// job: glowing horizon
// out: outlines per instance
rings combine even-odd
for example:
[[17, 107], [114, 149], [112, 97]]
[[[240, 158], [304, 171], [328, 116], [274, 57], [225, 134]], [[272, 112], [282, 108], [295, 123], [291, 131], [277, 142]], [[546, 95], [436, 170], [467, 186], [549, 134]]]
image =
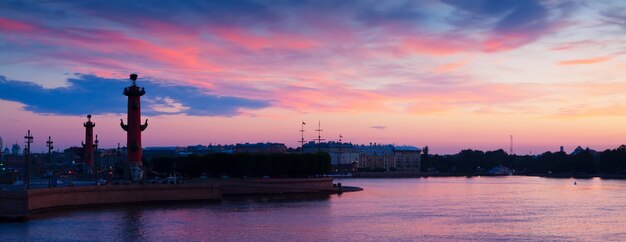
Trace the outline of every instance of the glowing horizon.
[[509, 149], [509, 135], [513, 135], [516, 155], [558, 150], [561, 145], [570, 151], [579, 145], [602, 151], [626, 143], [626, 79], [626, 41], [621, 40], [626, 31], [626, 6], [623, 2], [533, 1], [482, 0], [468, 1], [311, 1], [283, 2], [243, 0], [173, 3], [148, 1], [26, 2], [0, 2], [0, 27], [0, 134], [6, 146], [17, 142], [23, 146], [23, 136], [29, 128], [35, 136], [34, 152], [44, 149], [47, 136], [52, 136], [57, 148], [80, 145], [84, 135], [83, 123], [87, 114], [92, 114], [103, 147], [115, 147], [126, 142], [118, 120], [125, 117], [125, 97], [121, 93], [130, 73], [139, 73], [138, 85], [146, 87], [146, 95], [142, 98], [143, 116], [150, 119], [150, 128], [144, 132], [144, 146], [196, 145], [256, 142], [276, 142], [297, 148], [301, 121], [307, 122], [306, 140], [314, 140], [317, 122], [321, 121], [325, 140], [337, 140], [341, 134], [345, 141], [357, 144], [384, 143], [429, 147], [432, 153], [454, 153], [467, 148], [486, 150]]

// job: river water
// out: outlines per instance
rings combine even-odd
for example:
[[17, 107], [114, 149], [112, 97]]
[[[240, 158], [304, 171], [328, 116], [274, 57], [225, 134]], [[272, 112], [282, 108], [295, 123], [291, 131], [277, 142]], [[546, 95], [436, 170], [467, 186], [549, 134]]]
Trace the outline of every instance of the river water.
[[398, 179], [340, 179], [341, 184], [364, 187], [364, 191], [338, 195], [308, 196], [240, 197], [226, 199], [218, 203], [195, 203], [97, 208], [39, 214], [26, 222], [0, 223], [0, 241], [292, 241], [456, 241], [461, 240], [602, 241], [626, 241], [626, 180], [578, 179], [556, 179], [512, 176], [508, 177], [474, 177]]

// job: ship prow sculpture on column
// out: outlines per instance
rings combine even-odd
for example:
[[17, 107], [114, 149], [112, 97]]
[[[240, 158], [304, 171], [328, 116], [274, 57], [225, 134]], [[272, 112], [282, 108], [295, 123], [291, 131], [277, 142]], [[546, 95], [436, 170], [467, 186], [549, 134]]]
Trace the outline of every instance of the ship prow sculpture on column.
[[120, 125], [127, 133], [127, 160], [130, 166], [131, 178], [133, 181], [137, 181], [141, 180], [143, 175], [142, 166], [142, 156], [141, 133], [143, 131], [148, 127], [148, 120], [146, 119], [145, 123], [141, 125], [140, 97], [144, 95], [145, 91], [143, 87], [141, 88], [136, 85], [136, 81], [138, 76], [137, 74], [131, 74], [130, 79], [133, 83], [129, 86], [124, 88], [123, 94], [128, 97], [127, 115], [127, 124], [124, 123], [122, 118]]

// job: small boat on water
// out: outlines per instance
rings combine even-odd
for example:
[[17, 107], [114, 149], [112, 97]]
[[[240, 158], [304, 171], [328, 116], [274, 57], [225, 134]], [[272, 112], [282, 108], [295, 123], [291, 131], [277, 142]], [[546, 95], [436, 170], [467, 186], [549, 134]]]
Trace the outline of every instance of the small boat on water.
[[499, 166], [494, 167], [488, 171], [489, 174], [494, 175], [511, 175], [515, 172], [512, 169], [502, 165], [497, 165]]

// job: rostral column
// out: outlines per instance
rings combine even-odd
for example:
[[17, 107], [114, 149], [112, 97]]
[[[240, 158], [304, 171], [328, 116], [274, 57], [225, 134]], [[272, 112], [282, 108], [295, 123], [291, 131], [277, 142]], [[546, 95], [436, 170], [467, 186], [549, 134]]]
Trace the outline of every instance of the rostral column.
[[122, 118], [120, 125], [127, 133], [127, 160], [130, 165], [132, 178], [134, 180], [140, 180], [143, 173], [140, 168], [142, 165], [142, 155], [141, 132], [146, 129], [148, 125], [148, 121], [147, 118], [143, 125], [141, 124], [140, 97], [145, 94], [144, 88], [141, 88], [136, 85], [137, 74], [131, 74], [130, 79], [132, 82], [131, 86], [125, 87], [123, 94], [128, 97], [128, 104], [127, 108], [128, 112], [127, 120], [128, 124], [125, 125]]
[[94, 149], [93, 128], [95, 127], [95, 123], [91, 121], [91, 115], [87, 115], [88, 121], [84, 123], [83, 124], [85, 128], [85, 141], [82, 145], [84, 149], [84, 159], [85, 163], [91, 167], [93, 167], [94, 161]]

